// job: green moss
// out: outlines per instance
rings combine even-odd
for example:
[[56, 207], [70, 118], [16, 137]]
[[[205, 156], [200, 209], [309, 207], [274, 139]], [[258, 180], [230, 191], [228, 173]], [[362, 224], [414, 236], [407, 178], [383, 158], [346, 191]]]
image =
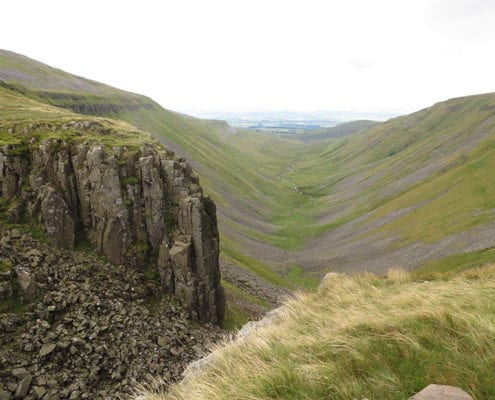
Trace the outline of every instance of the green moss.
[[32, 238], [37, 240], [41, 242], [46, 242], [47, 238], [41, 227], [38, 225], [34, 225], [28, 224], [25, 229], [31, 234]]
[[125, 207], [130, 208], [132, 208], [134, 204], [132, 200], [130, 200], [125, 194], [124, 196], [123, 203]]
[[175, 215], [172, 210], [168, 209], [167, 209], [164, 214], [164, 221], [166, 226], [175, 226], [176, 222], [176, 218]]
[[130, 255], [136, 256], [141, 260], [143, 261], [147, 260], [149, 247], [147, 243], [143, 241], [138, 241], [130, 247], [129, 252]]
[[0, 300], [0, 314], [11, 313], [18, 314], [22, 314], [26, 312], [27, 310], [27, 305], [21, 303], [18, 298], [11, 298], [7, 299], [4, 299]]
[[27, 214], [20, 220], [16, 220], [16, 222], [12, 222], [5, 218], [7, 216], [0, 213], [0, 222], [4, 228], [11, 229], [17, 229], [22, 233], [31, 235], [32, 238], [37, 240], [41, 242], [46, 242], [47, 238], [40, 225], [33, 221], [27, 219]]
[[0, 220], [6, 220], [7, 218], [8, 211], [9, 207], [9, 203], [6, 198], [2, 197], [1, 199], [0, 197]]
[[29, 145], [26, 143], [18, 142], [10, 148], [7, 152], [7, 156], [12, 157], [19, 157], [24, 159], [28, 159], [30, 156], [30, 152]]
[[4, 260], [0, 260], [0, 272], [6, 272], [11, 271], [12, 267], [12, 265], [11, 261], [7, 259], [2, 259]]
[[[23, 304], [20, 300], [19, 295], [19, 284], [16, 276], [13, 272], [10, 276], [10, 282], [12, 286], [13, 296], [9, 298], [0, 300], [0, 314], [4, 313], [8, 313], [21, 314], [27, 311], [27, 305]], [[0, 263], [0, 271], [6, 272], [11, 270], [11, 264], [9, 260], [2, 260]]]
[[122, 180], [122, 185], [126, 186], [129, 185], [136, 185], [140, 183], [140, 179], [136, 177], [128, 177]]
[[154, 282], [159, 281], [160, 277], [159, 272], [157, 266], [151, 263], [147, 265], [145, 269], [145, 276], [148, 281], [150, 281]]

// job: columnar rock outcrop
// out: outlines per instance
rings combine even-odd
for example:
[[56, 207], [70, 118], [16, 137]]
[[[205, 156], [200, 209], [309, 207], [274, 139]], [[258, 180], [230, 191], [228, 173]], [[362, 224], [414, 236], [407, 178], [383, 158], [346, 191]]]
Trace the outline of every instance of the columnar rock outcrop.
[[[118, 134], [112, 129], [108, 129], [98, 121], [76, 121], [62, 126], [43, 124], [27, 126], [24, 130], [27, 136], [35, 132], [28, 145], [0, 147], [0, 196], [11, 220], [20, 221], [26, 218], [37, 219], [50, 242], [58, 246], [71, 249], [78, 241], [87, 240], [112, 263], [144, 268], [151, 263], [157, 266], [164, 289], [173, 294], [188, 307], [192, 318], [213, 323], [221, 323], [224, 311], [224, 293], [220, 284], [219, 259], [219, 237], [214, 203], [203, 195], [198, 180], [187, 161], [179, 159], [159, 145], [149, 141], [131, 148], [110, 146], [102, 141], [83, 140], [85, 132], [105, 136]], [[36, 139], [45, 133], [60, 131], [74, 131], [77, 140], [48, 138]]]

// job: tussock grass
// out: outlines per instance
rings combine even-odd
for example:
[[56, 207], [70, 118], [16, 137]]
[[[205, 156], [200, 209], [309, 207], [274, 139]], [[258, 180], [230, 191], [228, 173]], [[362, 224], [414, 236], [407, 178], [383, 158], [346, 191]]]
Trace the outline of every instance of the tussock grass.
[[302, 294], [285, 304], [281, 316], [276, 322], [261, 329], [247, 339], [230, 341], [214, 353], [213, 363], [197, 377], [171, 387], [167, 393], [161, 391], [144, 393], [146, 400], [283, 399], [406, 399], [430, 383], [458, 385], [478, 399], [495, 398], [495, 265], [462, 273], [454, 277], [423, 281], [401, 270], [392, 270], [385, 279], [363, 274], [354, 276], [331, 275], [314, 294]]

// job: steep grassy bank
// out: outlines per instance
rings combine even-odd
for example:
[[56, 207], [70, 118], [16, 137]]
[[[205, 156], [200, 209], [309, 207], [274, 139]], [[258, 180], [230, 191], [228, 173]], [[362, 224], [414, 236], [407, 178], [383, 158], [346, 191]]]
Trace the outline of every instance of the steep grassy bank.
[[386, 278], [364, 275], [349, 276], [337, 275], [330, 276], [316, 294], [306, 294], [285, 304], [278, 320], [254, 333], [246, 339], [230, 342], [216, 352], [210, 365], [196, 377], [174, 387], [168, 393], [146, 394], [146, 400], [226, 399], [336, 399], [406, 399], [431, 382], [460, 386], [478, 399], [489, 399], [495, 397], [495, 343], [493, 339], [495, 328], [495, 268], [492, 266], [469, 271], [451, 278], [419, 279], [400, 270], [391, 270]]

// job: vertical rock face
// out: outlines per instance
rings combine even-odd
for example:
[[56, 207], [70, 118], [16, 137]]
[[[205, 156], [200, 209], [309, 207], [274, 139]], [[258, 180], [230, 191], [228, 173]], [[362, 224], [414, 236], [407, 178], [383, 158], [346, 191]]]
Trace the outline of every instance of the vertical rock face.
[[75, 228], [74, 221], [67, 204], [60, 193], [50, 186], [42, 186], [39, 191], [38, 200], [40, 204], [39, 219], [45, 229], [46, 234], [55, 245], [66, 248], [74, 248]]
[[100, 144], [91, 145], [84, 143], [75, 148], [71, 160], [76, 180], [76, 189], [79, 205], [78, 209], [81, 227], [89, 240], [99, 252], [105, 255], [111, 262], [120, 264], [124, 262], [128, 251], [133, 241], [131, 234], [132, 224], [129, 218], [129, 211], [124, 202], [116, 155], [106, 153]]
[[193, 317], [198, 320], [220, 322], [224, 313], [224, 305], [225, 301], [223, 290], [219, 285], [220, 281], [219, 264], [219, 236], [217, 226], [215, 204], [209, 199], [201, 199], [197, 197], [187, 197], [180, 200], [179, 211], [179, 234], [170, 251], [166, 243], [162, 243], [159, 254], [159, 265], [162, 284], [165, 289], [176, 293], [180, 293], [179, 297], [183, 298]]
[[[189, 164], [184, 159], [177, 159], [158, 145], [144, 144], [139, 148], [114, 147], [110, 149], [97, 141], [70, 143], [56, 138], [32, 143], [22, 151], [14, 146], [5, 146], [0, 149], [0, 198], [8, 207], [8, 213], [13, 220], [32, 219], [40, 223], [49, 241], [58, 246], [70, 249], [75, 246], [76, 238], [84, 237], [111, 262], [139, 268], [152, 263], [157, 266], [163, 288], [173, 294], [188, 307], [192, 318], [213, 323], [221, 323], [224, 311], [224, 295], [219, 283], [219, 241], [215, 205], [210, 199], [203, 197], [197, 178], [193, 177]], [[106, 134], [99, 122], [74, 122], [78, 129]], [[41, 128], [54, 132], [61, 127], [44, 124]]]

